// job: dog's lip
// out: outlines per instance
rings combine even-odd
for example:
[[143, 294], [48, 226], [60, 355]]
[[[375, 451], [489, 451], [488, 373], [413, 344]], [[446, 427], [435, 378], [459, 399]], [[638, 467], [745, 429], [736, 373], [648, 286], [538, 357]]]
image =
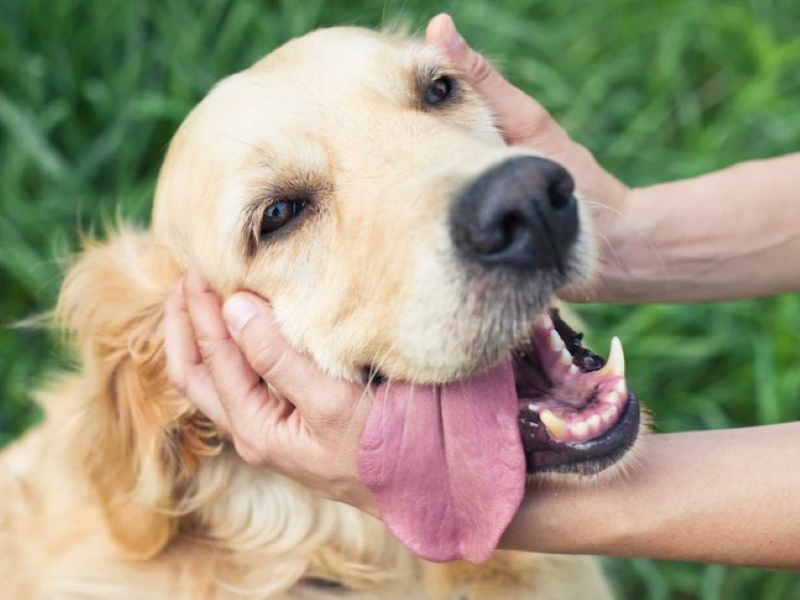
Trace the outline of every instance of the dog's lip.
[[536, 318], [530, 340], [523, 350], [514, 352], [512, 358], [519, 404], [519, 426], [526, 457], [526, 467], [529, 474], [544, 471], [573, 472], [586, 475], [597, 473], [618, 461], [634, 443], [639, 433], [640, 409], [636, 396], [628, 389], [624, 374], [624, 358], [620, 341], [614, 338], [608, 361], [581, 345], [582, 334], [576, 332], [565, 323], [556, 309]]
[[613, 426], [597, 437], [581, 442], [556, 443], [551, 441], [548, 447], [534, 449], [524, 445], [528, 472], [534, 473], [547, 472], [575, 473], [583, 475], [593, 475], [613, 465], [622, 458], [633, 445], [637, 439], [641, 421], [640, 408], [637, 398], [631, 391], [628, 395], [619, 419]]

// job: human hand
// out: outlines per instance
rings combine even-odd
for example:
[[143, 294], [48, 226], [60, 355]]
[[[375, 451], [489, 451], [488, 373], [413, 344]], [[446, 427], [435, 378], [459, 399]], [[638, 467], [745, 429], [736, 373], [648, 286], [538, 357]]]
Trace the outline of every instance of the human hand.
[[426, 32], [426, 42], [439, 48], [465, 75], [468, 82], [488, 104], [507, 143], [527, 146], [564, 166], [574, 178], [579, 196], [590, 208], [597, 233], [601, 241], [601, 262], [598, 280], [592, 288], [570, 289], [564, 296], [571, 301], [603, 300], [604, 293], [603, 269], [605, 265], [605, 253], [614, 258], [613, 250], [632, 234], [624, 229], [630, 223], [620, 217], [630, 191], [628, 187], [601, 167], [587, 149], [570, 138], [568, 134], [538, 102], [503, 78], [491, 65], [486, 58], [468, 46], [456, 29], [452, 17], [441, 13], [429, 22]]
[[168, 371], [171, 382], [218, 427], [230, 436], [239, 455], [250, 464], [269, 469], [292, 478], [320, 495], [350, 504], [364, 511], [377, 514], [372, 496], [359, 480], [356, 461], [360, 436], [367, 419], [372, 400], [370, 389], [326, 375], [307, 358], [294, 351], [280, 334], [268, 303], [255, 295], [244, 292], [235, 293], [223, 304], [196, 269], [190, 268], [187, 274], [173, 289], [166, 303], [164, 325]]

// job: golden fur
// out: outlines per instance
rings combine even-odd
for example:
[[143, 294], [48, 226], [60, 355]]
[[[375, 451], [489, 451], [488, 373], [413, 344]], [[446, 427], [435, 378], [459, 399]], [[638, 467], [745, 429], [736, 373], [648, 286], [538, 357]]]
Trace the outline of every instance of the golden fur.
[[[57, 308], [58, 321], [73, 341], [79, 360], [76, 372], [58, 376], [38, 397], [46, 412], [45, 421], [0, 455], [0, 598], [138, 598], [346, 597], [595, 599], [610, 597], [601, 571], [592, 558], [498, 552], [486, 565], [425, 563], [397, 544], [380, 522], [348, 506], [319, 498], [287, 478], [247, 465], [167, 379], [161, 323], [165, 298], [191, 259], [223, 296], [243, 287], [270, 298], [287, 339], [331, 373], [358, 381], [362, 365], [374, 365], [387, 375], [423, 383], [453, 379], [489, 365], [527, 331], [530, 315], [512, 315], [491, 331], [481, 307], [465, 305], [447, 255], [446, 209], [454, 191], [491, 165], [524, 150], [505, 147], [484, 104], [462, 83], [457, 105], [428, 112], [417, 104], [419, 80], [439, 71], [458, 75], [434, 50], [409, 40], [350, 28], [318, 31], [284, 46], [244, 72], [222, 81], [189, 116], [173, 140], [157, 188], [151, 230], [121, 229], [106, 242], [89, 243], [67, 274]], [[254, 237], [256, 214], [273, 196], [312, 190], [316, 206], [293, 232], [261, 248]], [[585, 216], [581, 244], [587, 274], [593, 250]], [[339, 583], [347, 589], [326, 588], [322, 580]]]

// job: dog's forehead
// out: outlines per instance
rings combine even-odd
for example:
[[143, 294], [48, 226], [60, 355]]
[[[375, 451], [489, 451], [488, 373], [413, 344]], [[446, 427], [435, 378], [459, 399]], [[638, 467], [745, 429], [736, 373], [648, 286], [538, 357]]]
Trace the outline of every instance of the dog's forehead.
[[[220, 83], [204, 102], [206, 110], [211, 110], [218, 116], [217, 125], [226, 123], [238, 140], [273, 134], [277, 128], [284, 134], [287, 129], [297, 125], [309, 131], [346, 122], [353, 123], [372, 114], [370, 103], [378, 99], [403, 102], [407, 99], [421, 64], [430, 67], [443, 61], [437, 50], [412, 39], [355, 28], [332, 28], [317, 31], [287, 43], [248, 69]], [[213, 124], [215, 119], [207, 119], [206, 123]]]
[[248, 72], [272, 71], [284, 79], [304, 80], [307, 86], [313, 87], [320, 82], [337, 81], [344, 84], [352, 77], [366, 77], [379, 75], [374, 71], [378, 68], [383, 76], [390, 76], [392, 71], [407, 69], [418, 60], [432, 60], [441, 56], [435, 48], [424, 45], [421, 41], [407, 36], [352, 27], [338, 27], [318, 30], [290, 41], [269, 54], [250, 68]]

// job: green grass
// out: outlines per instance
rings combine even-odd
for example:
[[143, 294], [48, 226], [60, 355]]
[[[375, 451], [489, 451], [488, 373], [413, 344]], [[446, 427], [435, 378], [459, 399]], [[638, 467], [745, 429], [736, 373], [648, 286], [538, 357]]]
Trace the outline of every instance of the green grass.
[[[154, 179], [168, 140], [181, 118], [217, 78], [245, 66], [285, 40], [320, 25], [349, 23], [371, 26], [401, 21], [418, 30], [435, 11], [450, 10], [468, 39], [496, 60], [512, 80], [538, 97], [577, 138], [593, 150], [605, 166], [633, 185], [689, 176], [751, 158], [772, 156], [800, 149], [800, 4], [795, 0], [651, 0], [527, 0], [443, 2], [434, 6], [422, 0], [235, 1], [145, 0], [130, 2], [63, 0], [7, 0], [0, 5], [0, 319], [4, 325], [49, 309], [61, 277], [58, 258], [75, 247], [76, 234], [119, 210], [129, 218], [146, 221]], [[584, 309], [594, 345], [602, 349], [613, 332], [625, 340], [632, 386], [657, 415], [657, 427], [663, 431], [740, 426], [800, 419], [800, 298], [789, 297], [718, 305], [627, 307], [595, 306]], [[800, 599], [800, 576], [744, 569], [638, 560], [608, 562], [624, 599]], [[53, 338], [40, 330], [0, 328], [0, 445], [12, 439], [37, 416], [28, 396], [47, 366], [59, 361]]]

